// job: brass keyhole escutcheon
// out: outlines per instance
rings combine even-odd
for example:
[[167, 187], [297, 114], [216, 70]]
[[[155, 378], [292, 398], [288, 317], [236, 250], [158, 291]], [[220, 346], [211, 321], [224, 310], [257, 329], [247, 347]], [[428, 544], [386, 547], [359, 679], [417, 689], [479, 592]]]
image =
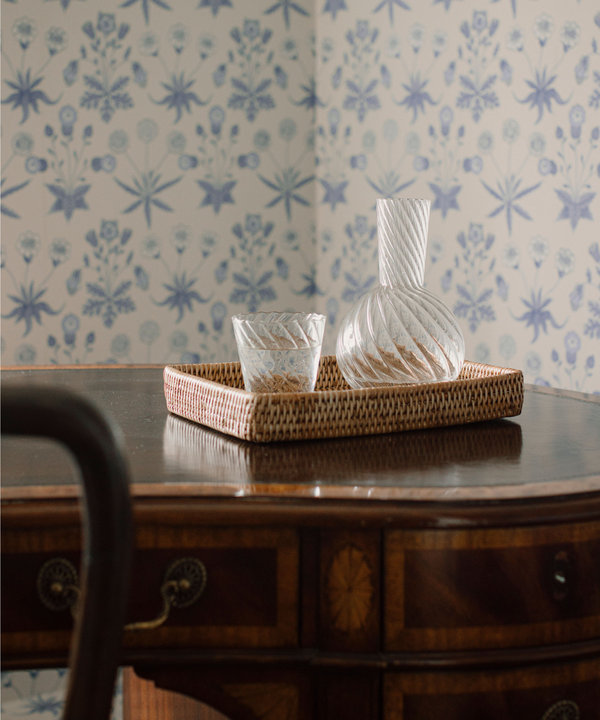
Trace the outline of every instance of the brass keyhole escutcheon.
[[543, 715], [542, 720], [579, 720], [580, 716], [579, 708], [575, 702], [568, 700], [560, 700], [552, 705]]
[[[166, 570], [160, 592], [163, 602], [163, 609], [157, 617], [151, 620], [131, 623], [125, 626], [124, 630], [150, 630], [161, 626], [168, 618], [172, 608], [187, 608], [196, 602], [205, 590], [207, 582], [207, 571], [203, 563], [195, 558], [189, 557], [176, 560]], [[74, 565], [64, 558], [53, 558], [45, 563], [38, 573], [37, 582], [38, 595], [43, 605], [52, 611], [63, 611], [69, 609], [75, 615], [80, 594], [78, 573]]]
[[195, 558], [183, 558], [174, 562], [167, 570], [164, 577], [163, 586], [167, 583], [176, 583], [171, 603], [175, 608], [185, 608], [190, 606], [196, 602], [204, 591], [207, 583], [207, 572], [204, 564]]
[[77, 571], [73, 564], [63, 558], [53, 558], [45, 563], [40, 570], [37, 579], [37, 587], [38, 595], [43, 605], [51, 611], [62, 611], [74, 608], [79, 597], [79, 580]]
[[572, 567], [567, 552], [562, 550], [555, 554], [552, 563], [551, 586], [551, 590], [553, 598], [558, 601], [564, 600], [570, 592], [572, 581]]

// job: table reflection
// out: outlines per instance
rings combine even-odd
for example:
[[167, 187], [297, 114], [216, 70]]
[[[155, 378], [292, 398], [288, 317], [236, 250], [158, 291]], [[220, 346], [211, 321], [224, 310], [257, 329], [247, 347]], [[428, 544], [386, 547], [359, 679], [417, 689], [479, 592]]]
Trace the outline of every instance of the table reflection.
[[502, 420], [445, 428], [381, 435], [311, 441], [259, 444], [239, 440], [170, 414], [166, 421], [163, 438], [164, 462], [170, 470], [191, 473], [201, 481], [205, 478], [220, 482], [241, 483], [261, 483], [272, 482], [298, 484], [333, 482], [346, 484], [391, 485], [414, 479], [425, 471], [432, 485], [455, 485], [453, 467], [481, 467], [478, 484], [487, 484], [484, 468], [499, 462], [518, 462], [522, 449], [522, 433], [520, 425], [507, 420]]

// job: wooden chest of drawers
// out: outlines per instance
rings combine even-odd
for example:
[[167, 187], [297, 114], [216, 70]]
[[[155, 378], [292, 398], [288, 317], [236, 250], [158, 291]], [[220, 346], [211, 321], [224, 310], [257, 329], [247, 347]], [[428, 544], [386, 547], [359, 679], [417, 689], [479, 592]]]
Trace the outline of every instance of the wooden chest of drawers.
[[[235, 720], [582, 720], [600, 719], [600, 399], [528, 387], [521, 417], [508, 421], [384, 436], [264, 446], [238, 442], [166, 414], [160, 369], [103, 369], [18, 371], [36, 382], [60, 382], [106, 406], [123, 429], [131, 459], [136, 541], [128, 620], [139, 628], [125, 631], [122, 662], [134, 669], [137, 677], [210, 704]], [[77, 492], [68, 464], [31, 443], [9, 471], [11, 452], [3, 448], [2, 564], [3, 668], [8, 669], [65, 665], [72, 619], [68, 608], [52, 611], [40, 601], [39, 574], [50, 560], [62, 558], [76, 574], [80, 544]], [[193, 603], [176, 601], [165, 616], [163, 589], [177, 585], [184, 597], [182, 562], [193, 568], [202, 589]]]

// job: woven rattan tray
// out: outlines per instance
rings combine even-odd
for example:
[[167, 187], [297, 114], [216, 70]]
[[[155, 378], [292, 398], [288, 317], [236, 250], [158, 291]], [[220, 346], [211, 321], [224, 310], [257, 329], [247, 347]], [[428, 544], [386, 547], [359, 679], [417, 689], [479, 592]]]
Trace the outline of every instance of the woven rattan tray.
[[164, 386], [168, 410], [178, 415], [241, 439], [258, 442], [327, 438], [377, 434], [461, 424], [520, 415], [523, 401], [523, 376], [521, 371], [466, 362], [458, 380], [450, 382], [401, 385], [380, 388], [351, 390], [339, 370], [334, 356], [325, 356], [321, 359], [315, 392], [274, 394], [250, 393], [245, 391], [239, 362], [166, 366], [164, 372]]

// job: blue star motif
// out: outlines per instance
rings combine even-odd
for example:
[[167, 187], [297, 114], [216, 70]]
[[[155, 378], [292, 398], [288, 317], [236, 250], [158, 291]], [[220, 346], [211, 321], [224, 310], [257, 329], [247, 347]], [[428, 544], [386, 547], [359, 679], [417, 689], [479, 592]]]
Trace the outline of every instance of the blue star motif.
[[540, 289], [537, 294], [532, 290], [530, 302], [522, 298], [520, 299], [528, 309], [522, 316], [515, 319], [526, 323], [525, 327], [534, 327], [534, 335], [532, 343], [536, 341], [539, 335], [540, 329], [542, 329], [546, 335], [547, 331], [546, 323], [548, 322], [556, 329], [560, 329], [565, 326], [566, 321], [561, 325], [557, 324], [550, 311], [546, 309], [553, 299], [549, 298], [544, 300], [542, 296], [542, 290]]
[[386, 5], [388, 6], [390, 22], [393, 26], [394, 17], [393, 15], [394, 9], [395, 4], [397, 7], [408, 10], [412, 9], [405, 3], [401, 0], [382, 0], [382, 2], [375, 8], [373, 12], [376, 13], [383, 9]]
[[[28, 180], [18, 185], [8, 188], [0, 192], [0, 198], [4, 198], [9, 195], [22, 189], [29, 184], [30, 180]], [[0, 203], [0, 213], [1, 213], [13, 218], [19, 219], [20, 217], [17, 213], [6, 206]], [[3, 185], [6, 179], [4, 177], [0, 183], [0, 187]]]
[[271, 14], [282, 7], [283, 11], [286, 29], [289, 30], [289, 12], [291, 8], [300, 14], [306, 16], [310, 16], [307, 11], [292, 0], [280, 0], [264, 12], [264, 14]]
[[271, 109], [275, 108], [275, 102], [269, 93], [265, 92], [271, 84], [271, 79], [263, 79], [255, 89], [252, 82], [248, 83], [242, 81], [236, 78], [232, 78], [231, 82], [233, 86], [238, 92], [234, 92], [228, 101], [228, 107], [234, 109], [241, 109], [245, 111], [248, 121], [253, 122], [260, 109]]
[[191, 313], [193, 309], [193, 301], [200, 303], [207, 303], [211, 298], [206, 299], [202, 298], [196, 291], [191, 289], [198, 279], [194, 278], [188, 281], [185, 272], [180, 276], [174, 274], [172, 286], [163, 282], [163, 286], [170, 293], [163, 301], [155, 303], [160, 306], [167, 306], [170, 310], [177, 309], [178, 315], [176, 322], [181, 320], [187, 308]]
[[596, 192], [585, 193], [580, 198], [572, 197], [564, 190], [555, 190], [559, 198], [562, 202], [564, 206], [557, 219], [568, 219], [573, 230], [575, 230], [580, 219], [586, 219], [593, 220], [589, 207], [590, 202], [595, 198]]
[[55, 184], [47, 184], [46, 186], [57, 199], [49, 212], [64, 212], [66, 220], [70, 220], [75, 209], [89, 209], [84, 197], [91, 185], [82, 185], [72, 190], [67, 189]]
[[9, 299], [15, 303], [15, 306], [11, 312], [0, 317], [7, 319], [15, 319], [16, 324], [23, 320], [26, 328], [24, 336], [28, 335], [32, 328], [34, 318], [38, 324], [42, 325], [42, 313], [53, 315], [57, 315], [60, 311], [52, 309], [49, 304], [41, 300], [46, 291], [46, 287], [37, 292], [32, 281], [28, 289], [22, 284], [20, 288], [21, 295], [8, 295]]
[[527, 97], [522, 100], [517, 99], [521, 104], [530, 103], [530, 110], [537, 106], [538, 114], [537, 123], [542, 119], [545, 105], [548, 111], [552, 112], [551, 102], [554, 101], [561, 105], [566, 104], [568, 100], [562, 100], [555, 88], [550, 87], [558, 75], [546, 78], [546, 68], [544, 68], [541, 75], [538, 69], [535, 73], [535, 81], [526, 80], [526, 84], [533, 90]]
[[177, 114], [175, 123], [181, 119], [182, 113], [184, 108], [191, 114], [190, 102], [200, 106], [206, 105], [208, 101], [203, 101], [189, 88], [195, 83], [195, 79], [186, 82], [183, 71], [178, 78], [174, 73], [170, 83], [160, 83], [169, 92], [161, 101], [151, 100], [159, 105], [167, 105], [168, 110], [175, 108]]
[[378, 98], [373, 92], [379, 81], [373, 79], [364, 89], [360, 87], [353, 81], [347, 79], [346, 84], [350, 92], [346, 97], [343, 104], [343, 108], [347, 110], [356, 110], [359, 122], [363, 121], [368, 110], [375, 110], [380, 108], [380, 103]]
[[[170, 6], [162, 0], [141, 0], [141, 4], [146, 24], [150, 23], [149, 22], [149, 3], [154, 2], [158, 6], [162, 8], [167, 10], [171, 10]], [[120, 7], [122, 8], [129, 7], [138, 2], [138, 0], [126, 0]]]
[[155, 197], [158, 193], [162, 192], [180, 181], [182, 176], [162, 184], [158, 184], [161, 178], [161, 174], [155, 174], [153, 170], [141, 175], [141, 180], [134, 177], [133, 180], [135, 187], [131, 187], [122, 182], [118, 179], [114, 178], [117, 183], [121, 188], [139, 198], [125, 209], [123, 213], [129, 213], [143, 205], [147, 226], [151, 228], [151, 213], [152, 205], [167, 212], [173, 212], [173, 209], [165, 202]]
[[316, 266], [311, 266], [308, 273], [301, 274], [302, 279], [306, 281], [305, 287], [299, 291], [292, 291], [298, 296], [304, 295], [308, 298], [314, 297], [315, 295], [320, 296], [324, 296], [325, 294], [318, 286], [316, 279], [317, 274], [317, 270]]
[[443, 188], [439, 185], [434, 183], [427, 183], [435, 195], [435, 200], [432, 206], [432, 210], [441, 210], [444, 220], [448, 211], [452, 209], [460, 210], [459, 206], [457, 202], [457, 196], [461, 189], [461, 184], [448, 189]]
[[233, 7], [230, 0], [201, 0], [197, 7], [200, 8], [206, 7], [210, 7], [214, 16], [217, 16], [218, 10], [222, 7]]
[[407, 92], [407, 96], [401, 101], [393, 101], [400, 106], [405, 105], [407, 109], [413, 111], [413, 115], [412, 122], [414, 123], [417, 117], [419, 109], [425, 115], [425, 103], [429, 103], [433, 106], [438, 105], [424, 89], [428, 82], [427, 79], [421, 81], [419, 73], [409, 76], [409, 84], [403, 84], [402, 86]]
[[200, 206], [203, 207], [211, 205], [215, 213], [219, 213], [222, 203], [236, 204], [231, 194], [231, 192], [237, 181], [229, 181], [221, 185], [215, 185], [203, 180], [197, 180], [199, 185], [206, 193], [205, 197]]
[[315, 115], [317, 107], [325, 107], [325, 103], [318, 98], [317, 93], [316, 82], [314, 77], [310, 77], [307, 85], [301, 85], [300, 88], [306, 93], [304, 97], [297, 102], [291, 99], [292, 104], [299, 106], [304, 106], [309, 110], [313, 109], [313, 118]]
[[28, 705], [26, 714], [28, 715], [50, 713], [55, 717], [59, 716], [64, 705], [64, 700], [57, 699], [53, 696], [44, 699], [39, 694], [37, 698], [28, 698], [27, 703]]
[[392, 198], [396, 197], [405, 189], [415, 182], [416, 178], [404, 183], [400, 183], [400, 175], [394, 171], [390, 171], [379, 177], [377, 184], [367, 177], [366, 180], [377, 193], [380, 198]]
[[277, 296], [271, 285], [268, 285], [273, 275], [273, 271], [266, 271], [256, 282], [253, 278], [249, 278], [239, 273], [233, 273], [233, 280], [241, 286], [235, 289], [230, 295], [230, 302], [237, 303], [244, 303], [247, 305], [249, 312], [256, 312], [261, 303], [275, 300]]
[[336, 15], [338, 11], [348, 9], [346, 5], [345, 0], [327, 0], [323, 12], [324, 13], [330, 12], [332, 15], [332, 19], [336, 20]]
[[14, 92], [5, 99], [1, 101], [2, 104], [13, 103], [13, 111], [21, 106], [22, 114], [21, 125], [28, 119], [30, 106], [39, 115], [38, 102], [42, 102], [51, 105], [56, 104], [60, 98], [54, 101], [50, 100], [44, 91], [37, 87], [42, 81], [44, 77], [31, 78], [31, 72], [29, 68], [25, 74], [17, 70], [17, 79], [15, 83], [5, 79], [6, 83]]
[[512, 231], [512, 215], [513, 211], [525, 219], [532, 221], [531, 217], [516, 201], [537, 189], [542, 184], [540, 183], [520, 191], [518, 191], [522, 180], [516, 180], [514, 174], [504, 180], [504, 187], [498, 181], [498, 193], [481, 181], [488, 192], [494, 197], [501, 202], [501, 205], [489, 214], [488, 217], [494, 217], [505, 210], [506, 213], [507, 224], [510, 235]]
[[309, 206], [310, 204], [305, 198], [299, 195], [296, 191], [300, 188], [314, 179], [314, 175], [300, 180], [299, 179], [300, 172], [292, 168], [285, 168], [281, 174], [276, 174], [273, 181], [267, 179], [259, 174], [258, 177], [263, 183], [276, 192], [277, 196], [264, 207], [271, 208], [283, 199], [288, 220], [291, 220], [292, 200], [304, 206]]
[[345, 273], [345, 279], [348, 284], [342, 294], [342, 300], [349, 303], [353, 303], [369, 291], [376, 282], [376, 278], [374, 275], [369, 277], [363, 282], [361, 282], [360, 278], [354, 276], [349, 273]]
[[331, 209], [334, 210], [337, 203], [347, 203], [344, 194], [348, 181], [344, 181], [340, 183], [330, 183], [326, 180], [320, 179], [320, 182], [326, 191], [321, 204], [331, 204]]

